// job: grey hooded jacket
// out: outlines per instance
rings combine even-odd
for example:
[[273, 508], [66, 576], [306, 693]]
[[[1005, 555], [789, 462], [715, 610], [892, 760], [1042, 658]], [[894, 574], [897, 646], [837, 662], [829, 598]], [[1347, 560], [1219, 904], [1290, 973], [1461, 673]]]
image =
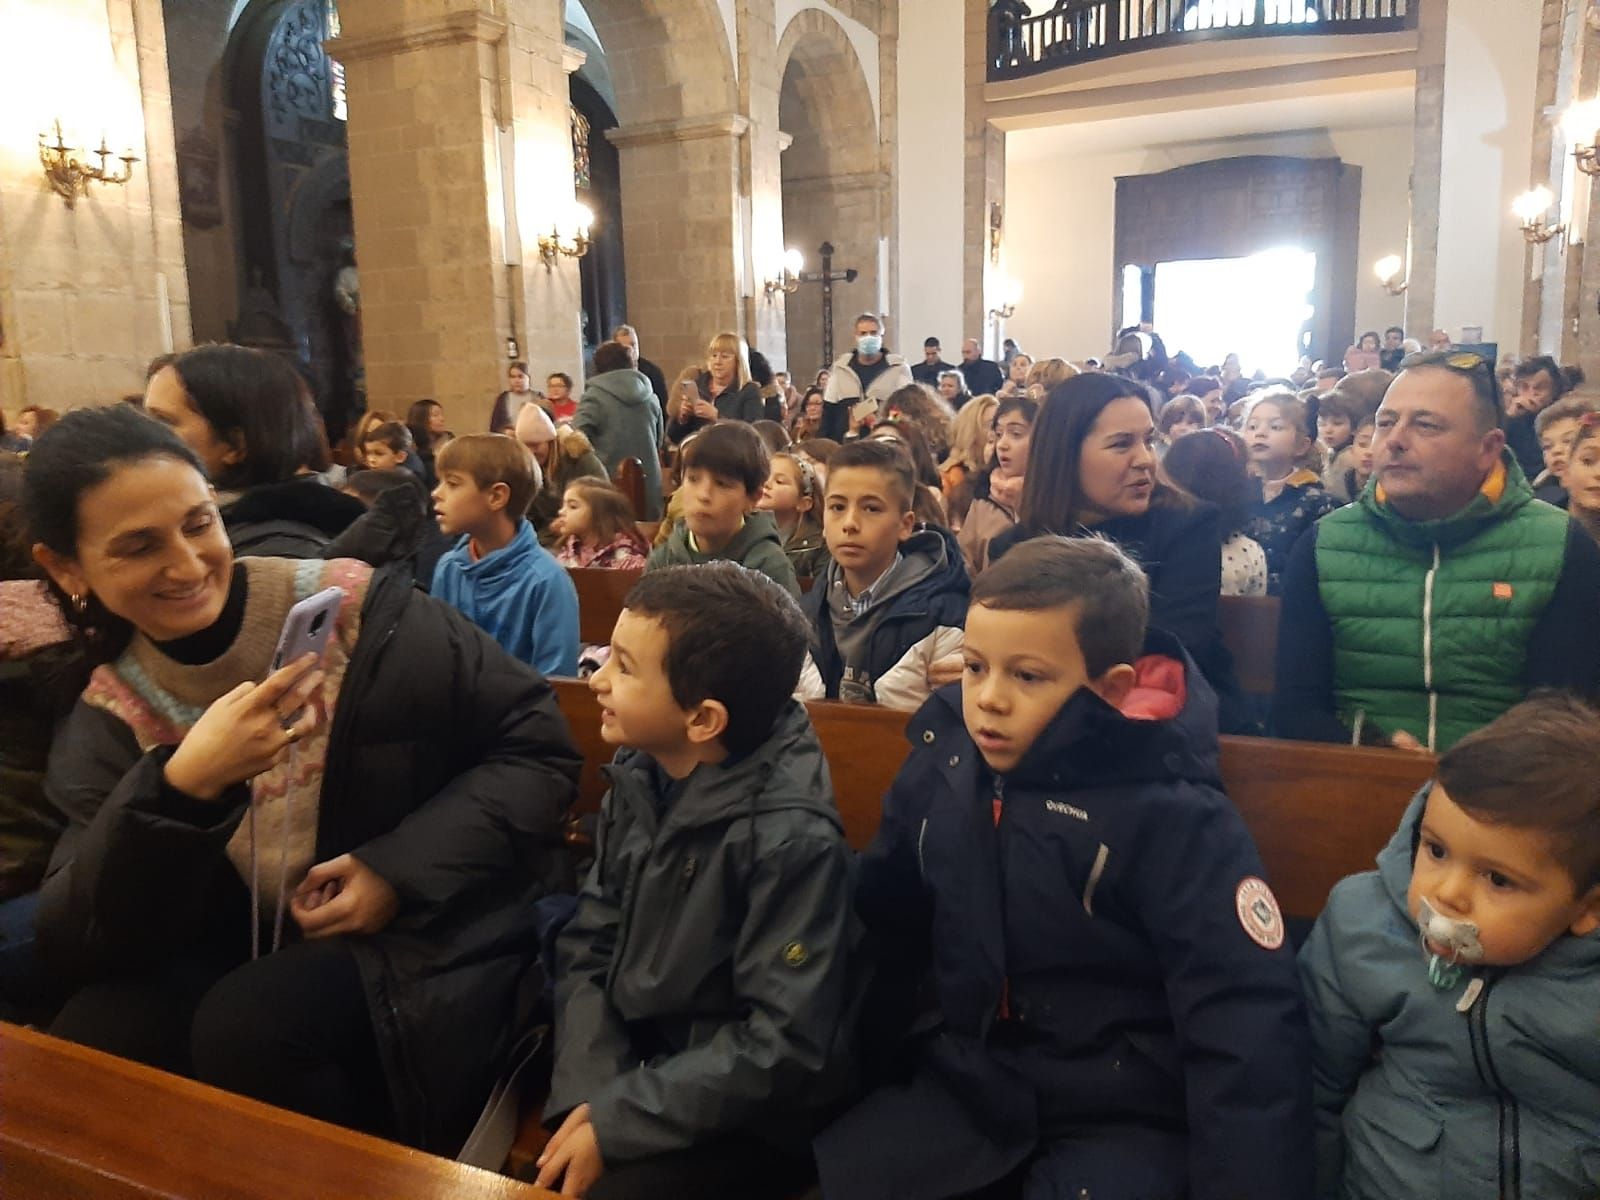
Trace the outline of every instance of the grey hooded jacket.
[[642, 464], [645, 481], [645, 511], [637, 515], [639, 520], [660, 520], [661, 512], [660, 447], [663, 423], [662, 411], [647, 377], [635, 369], [605, 372], [588, 379], [571, 425], [587, 436], [606, 471], [615, 477], [619, 464], [628, 457], [637, 457]]
[[1374, 871], [1346, 879], [1336, 887], [1299, 960], [1313, 1033], [1319, 1196], [1352, 1200], [1446, 1197], [1456, 1200], [1590, 1200], [1600, 1194], [1600, 931], [1583, 937], [1564, 934], [1532, 961], [1514, 967], [1471, 969], [1449, 991], [1431, 987], [1415, 921], [1406, 904], [1427, 786], [1414, 799]]
[[851, 1082], [855, 1000], [852, 959], [859, 928], [851, 902], [851, 853], [843, 838], [826, 762], [802, 704], [791, 702], [765, 743], [743, 758], [702, 766], [675, 788], [645, 753], [623, 750], [607, 771], [612, 787], [603, 804], [594, 866], [581, 892], [576, 914], [558, 940], [557, 1047], [552, 1090], [543, 1114], [551, 1127], [585, 1101], [606, 1163], [634, 1161], [737, 1133], [801, 1152]]

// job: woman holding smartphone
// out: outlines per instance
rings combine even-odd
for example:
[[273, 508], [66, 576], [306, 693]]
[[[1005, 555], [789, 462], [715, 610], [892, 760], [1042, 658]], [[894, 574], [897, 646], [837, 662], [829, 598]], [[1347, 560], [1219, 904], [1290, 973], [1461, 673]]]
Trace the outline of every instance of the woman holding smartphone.
[[[561, 828], [580, 765], [547, 684], [452, 611], [413, 590], [407, 575], [346, 560], [235, 559], [198, 459], [171, 431], [124, 406], [72, 412], [37, 442], [27, 467], [23, 510], [56, 602], [99, 668], [54, 744], [45, 787], [68, 823], [40, 889], [39, 953], [71, 993], [51, 1032], [307, 1114], [449, 1154], [457, 1151], [517, 1039], [535, 1020], [521, 998], [537, 995], [537, 937], [528, 926], [532, 902], [569, 882]], [[347, 592], [324, 652], [270, 671], [273, 652], [293, 604], [332, 585]]]
[[670, 395], [666, 437], [675, 445], [694, 431], [718, 420], [740, 420], [751, 423], [763, 419], [765, 412], [760, 386], [751, 377], [748, 347], [743, 338], [733, 332], [723, 332], [713, 337], [708, 345], [705, 369], [700, 372], [692, 386], [681, 385]]

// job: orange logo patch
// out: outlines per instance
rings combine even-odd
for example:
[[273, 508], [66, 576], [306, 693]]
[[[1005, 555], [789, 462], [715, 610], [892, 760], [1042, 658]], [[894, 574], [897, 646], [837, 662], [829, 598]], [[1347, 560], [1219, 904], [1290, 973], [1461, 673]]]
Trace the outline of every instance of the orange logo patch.
[[1492, 586], [1492, 594], [1495, 599], [1503, 601], [1508, 601], [1513, 598], [1514, 592], [1512, 585], [1506, 582], [1495, 582]]

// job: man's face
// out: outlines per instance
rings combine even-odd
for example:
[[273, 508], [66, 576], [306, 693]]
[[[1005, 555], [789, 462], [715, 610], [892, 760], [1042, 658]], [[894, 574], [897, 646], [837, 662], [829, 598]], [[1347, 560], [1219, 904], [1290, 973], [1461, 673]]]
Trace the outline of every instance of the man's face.
[[1392, 351], [1402, 349], [1403, 335], [1400, 331], [1391, 329], [1387, 331], [1384, 336], [1384, 349]]
[[962, 351], [962, 355], [963, 361], [969, 363], [977, 361], [980, 357], [980, 348], [978, 342], [973, 339], [968, 339], [963, 342]]
[[941, 359], [941, 347], [937, 344], [930, 346], [925, 346], [924, 352], [925, 362], [930, 365], [938, 363]]
[[1441, 519], [1461, 510], [1474, 498], [1498, 460], [1505, 436], [1497, 429], [1483, 430], [1478, 425], [1477, 406], [1472, 380], [1456, 372], [1433, 366], [1402, 371], [1388, 390], [1377, 415], [1373, 447], [1374, 471], [1392, 507], [1407, 519], [1419, 521]]
[[1452, 347], [1452, 342], [1448, 334], [1441, 330], [1435, 330], [1430, 333], [1427, 346], [1428, 351], [1449, 351]]
[[619, 330], [614, 340], [629, 351], [631, 358], [637, 363], [639, 355], [634, 335], [631, 330]]

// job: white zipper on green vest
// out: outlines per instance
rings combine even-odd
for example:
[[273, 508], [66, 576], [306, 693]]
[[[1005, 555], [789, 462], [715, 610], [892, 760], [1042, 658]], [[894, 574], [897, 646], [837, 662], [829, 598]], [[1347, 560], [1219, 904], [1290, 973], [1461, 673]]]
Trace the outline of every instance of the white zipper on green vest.
[[1423, 659], [1425, 687], [1428, 693], [1429, 714], [1427, 740], [1428, 751], [1434, 751], [1436, 746], [1438, 699], [1434, 686], [1432, 655], [1433, 642], [1432, 635], [1434, 585], [1441, 560], [1440, 547], [1436, 542], [1433, 547], [1433, 563], [1425, 578], [1423, 621]]

